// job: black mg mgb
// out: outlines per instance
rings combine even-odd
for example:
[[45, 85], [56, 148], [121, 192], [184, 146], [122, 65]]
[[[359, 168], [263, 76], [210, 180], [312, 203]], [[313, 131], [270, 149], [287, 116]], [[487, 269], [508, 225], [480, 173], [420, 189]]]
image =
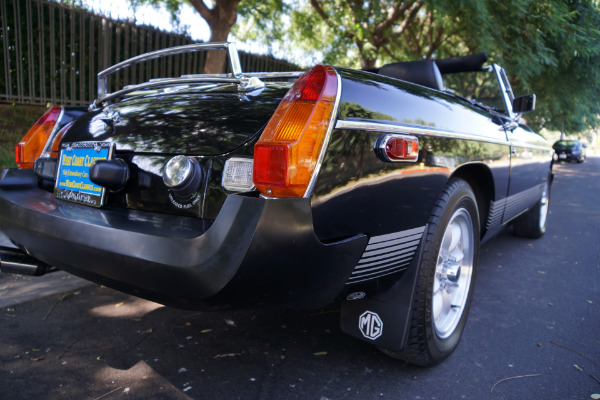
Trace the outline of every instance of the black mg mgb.
[[[519, 115], [534, 109], [535, 95], [514, 97], [503, 68], [488, 62], [485, 54], [431, 61], [397, 62], [369, 72], [319, 64], [304, 73], [243, 73], [233, 43], [187, 45], [144, 54], [115, 65], [98, 74], [98, 97], [89, 108], [51, 107], [16, 147], [17, 168], [3, 170], [0, 176], [0, 228], [20, 250], [2, 249], [2, 270], [37, 275], [58, 268], [106, 286], [175, 307], [197, 308], [209, 305], [320, 308], [335, 300], [341, 302], [341, 326], [346, 333], [376, 345], [389, 355], [420, 365], [434, 365], [454, 351], [464, 329], [473, 293], [480, 245], [512, 223], [516, 234], [536, 238], [544, 235], [552, 177], [552, 150], [547, 141], [524, 124]], [[109, 92], [109, 77], [123, 68], [158, 57], [210, 49], [223, 49], [229, 56], [231, 73], [155, 79]]]

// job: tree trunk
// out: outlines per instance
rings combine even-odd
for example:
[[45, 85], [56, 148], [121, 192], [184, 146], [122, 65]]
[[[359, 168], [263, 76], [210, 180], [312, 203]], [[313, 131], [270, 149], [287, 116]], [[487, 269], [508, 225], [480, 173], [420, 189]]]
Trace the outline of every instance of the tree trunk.
[[[206, 21], [211, 31], [210, 42], [226, 42], [231, 28], [236, 21], [237, 15], [237, 6], [241, 0], [213, 0], [214, 7], [210, 10], [203, 1], [205, 0], [189, 0], [192, 5]], [[224, 72], [224, 66], [227, 55], [226, 51], [208, 51], [203, 73], [220, 73]]]
[[[207, 52], [206, 57], [203, 73], [208, 74], [221, 73], [225, 72], [225, 63], [227, 59], [227, 52], [222, 50], [212, 50]], [[223, 27], [219, 26], [217, 27], [211, 27], [211, 31], [210, 42], [226, 42], [229, 33], [230, 27], [225, 30]]]

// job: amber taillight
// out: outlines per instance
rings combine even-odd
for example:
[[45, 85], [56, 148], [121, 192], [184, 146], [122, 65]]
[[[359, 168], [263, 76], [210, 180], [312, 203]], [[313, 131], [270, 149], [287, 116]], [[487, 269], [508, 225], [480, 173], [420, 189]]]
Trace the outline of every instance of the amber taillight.
[[33, 168], [34, 162], [41, 154], [45, 146], [49, 139], [51, 134], [61, 115], [62, 107], [56, 106], [47, 110], [15, 147], [15, 159], [16, 163], [19, 168]]
[[307, 192], [332, 120], [338, 89], [338, 75], [332, 67], [319, 65], [306, 72], [298, 79], [282, 100], [255, 146], [253, 174], [254, 185], [263, 195], [271, 197], [303, 197]]

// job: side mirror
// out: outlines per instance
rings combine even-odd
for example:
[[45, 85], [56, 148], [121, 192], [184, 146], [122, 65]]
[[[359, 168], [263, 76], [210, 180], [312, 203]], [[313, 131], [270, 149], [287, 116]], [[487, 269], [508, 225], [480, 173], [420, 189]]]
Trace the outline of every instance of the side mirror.
[[514, 99], [512, 104], [513, 112], [518, 114], [527, 113], [533, 111], [535, 107], [536, 95], [531, 93], [530, 95], [526, 95], [518, 97]]

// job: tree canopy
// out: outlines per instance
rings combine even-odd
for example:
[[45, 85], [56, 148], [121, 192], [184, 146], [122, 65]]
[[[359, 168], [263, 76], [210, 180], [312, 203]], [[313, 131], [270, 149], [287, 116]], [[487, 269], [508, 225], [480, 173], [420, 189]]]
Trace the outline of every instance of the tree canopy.
[[505, 67], [517, 92], [534, 91], [538, 97], [537, 111], [527, 116], [528, 122], [535, 128], [574, 133], [599, 126], [600, 104], [597, 100], [600, 90], [600, 8], [597, 0], [514, 0], [507, 2], [492, 0], [389, 0], [371, 1], [349, 0], [304, 0], [293, 7], [291, 22], [287, 28], [291, 46], [298, 45], [309, 51], [322, 50], [324, 62], [364, 68], [376, 67], [392, 61], [439, 58], [486, 52], [492, 61]]
[[[181, 6], [185, 2], [190, 3], [206, 22], [210, 29], [210, 42], [226, 42], [230, 32], [237, 19], [238, 13], [247, 16], [249, 18], [257, 16], [267, 16], [267, 11], [271, 11], [271, 14], [278, 10], [282, 9], [282, 0], [214, 0], [210, 1], [202, 0], [129, 0], [133, 5], [148, 4], [155, 6], [165, 5], [170, 12], [172, 18], [176, 18]], [[226, 54], [221, 51], [210, 51], [207, 54], [204, 70], [205, 73], [217, 73], [222, 72], [226, 58]], [[266, 25], [259, 25], [259, 28], [266, 29]]]

